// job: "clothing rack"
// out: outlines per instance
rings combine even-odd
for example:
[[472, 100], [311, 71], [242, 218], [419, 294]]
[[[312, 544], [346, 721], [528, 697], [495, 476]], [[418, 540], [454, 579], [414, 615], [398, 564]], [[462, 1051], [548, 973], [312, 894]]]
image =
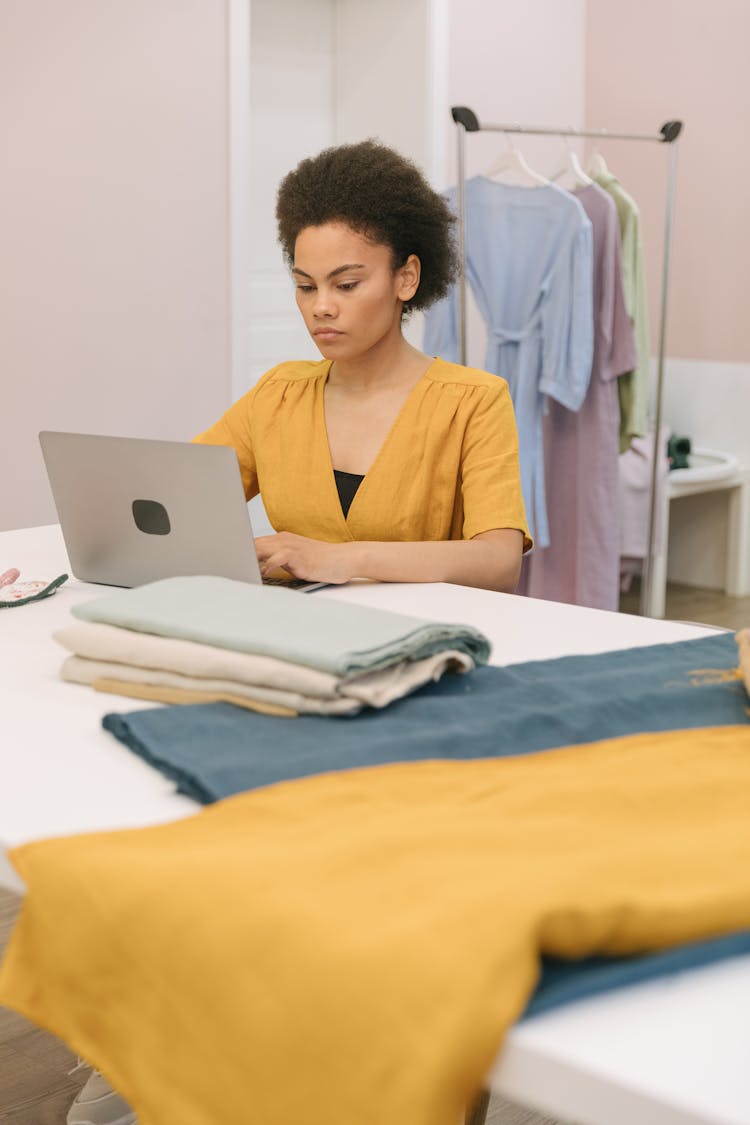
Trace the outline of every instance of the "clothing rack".
[[648, 616], [651, 601], [659, 456], [659, 436], [661, 424], [667, 310], [677, 164], [677, 141], [684, 124], [679, 120], [666, 121], [656, 134], [610, 132], [606, 129], [549, 128], [514, 124], [480, 124], [476, 114], [466, 106], [453, 106], [450, 111], [457, 130], [458, 174], [457, 179], [459, 282], [459, 333], [461, 362], [466, 364], [466, 315], [465, 168], [465, 142], [467, 133], [486, 132], [547, 136], [594, 138], [605, 140], [666, 143], [669, 147], [669, 156], [659, 328], [657, 379], [655, 397], [655, 426], [649, 500], [648, 545], [643, 570], [640, 605], [641, 616]]

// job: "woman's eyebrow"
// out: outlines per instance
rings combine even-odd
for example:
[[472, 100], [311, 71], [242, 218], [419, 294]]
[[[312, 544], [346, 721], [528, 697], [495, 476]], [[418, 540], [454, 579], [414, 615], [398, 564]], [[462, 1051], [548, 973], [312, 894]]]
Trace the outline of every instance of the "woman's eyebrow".
[[[359, 270], [365, 268], [364, 264], [345, 264], [331, 271], [327, 276], [327, 280], [351, 270]], [[311, 275], [296, 266], [292, 268], [292, 273], [313, 280]]]

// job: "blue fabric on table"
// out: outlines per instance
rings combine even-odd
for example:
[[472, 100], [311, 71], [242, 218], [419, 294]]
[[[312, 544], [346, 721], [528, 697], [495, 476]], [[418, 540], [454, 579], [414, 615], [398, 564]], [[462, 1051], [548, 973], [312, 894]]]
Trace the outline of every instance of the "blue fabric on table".
[[483, 667], [466, 676], [447, 676], [380, 711], [368, 711], [353, 717], [303, 716], [285, 719], [257, 714], [222, 703], [170, 707], [104, 716], [103, 726], [156, 768], [177, 782], [178, 791], [204, 803], [257, 787], [322, 772], [397, 762], [441, 758], [467, 759], [520, 754], [640, 732], [743, 723], [748, 720], [748, 701], [741, 680], [726, 677], [737, 665], [737, 648], [732, 633], [678, 643], [514, 665], [505, 668]]
[[[225, 704], [201, 704], [106, 715], [102, 725], [138, 754], [176, 782], [179, 791], [205, 803], [251, 788], [322, 772], [397, 762], [443, 758], [468, 759], [489, 756], [509, 756], [640, 732], [747, 723], [749, 703], [741, 681], [731, 675], [737, 666], [737, 647], [732, 633], [726, 633], [684, 642], [514, 665], [504, 668], [484, 667], [466, 676], [448, 676], [383, 710], [349, 717], [271, 718]], [[527, 1017], [586, 996], [750, 952], [750, 933], [742, 933], [641, 956], [625, 958], [592, 958], [579, 962], [543, 961], [541, 979], [525, 1013]]]
[[529, 1018], [565, 1004], [609, 991], [613, 989], [660, 978], [750, 953], [750, 930], [643, 955], [617, 958], [595, 957], [569, 962], [553, 958], [543, 958], [541, 976], [522, 1017]]

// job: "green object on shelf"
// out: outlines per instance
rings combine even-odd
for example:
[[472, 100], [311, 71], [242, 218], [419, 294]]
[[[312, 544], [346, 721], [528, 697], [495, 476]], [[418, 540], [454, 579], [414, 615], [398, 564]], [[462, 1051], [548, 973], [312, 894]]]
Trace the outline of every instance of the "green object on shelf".
[[689, 460], [689, 456], [691, 452], [691, 440], [688, 436], [671, 435], [668, 441], [668, 448], [667, 450], [670, 470], [684, 469], [690, 467]]

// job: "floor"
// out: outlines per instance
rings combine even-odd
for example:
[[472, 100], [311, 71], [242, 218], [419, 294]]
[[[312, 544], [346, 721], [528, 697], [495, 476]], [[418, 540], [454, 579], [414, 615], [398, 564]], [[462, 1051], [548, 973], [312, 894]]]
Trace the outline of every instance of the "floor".
[[[79, 1071], [73, 1076], [67, 1072], [76, 1065], [76, 1059], [62, 1042], [8, 1010], [0, 1007], [0, 1124], [5, 1125], [64, 1125], [67, 1110], [79, 1087], [86, 1080], [87, 1072]], [[4, 948], [18, 910], [19, 898], [9, 892], [0, 890], [0, 953]]]
[[[76, 1059], [59, 1040], [5, 1009], [0, 1008], [0, 1125], [64, 1125], [67, 1108], [88, 1075], [84, 1069], [72, 1075], [68, 1073], [76, 1064]], [[666, 614], [668, 619], [698, 622], [734, 629], [750, 626], [750, 597], [730, 598], [719, 592], [669, 584], [667, 589]], [[553, 1121], [498, 1098], [492, 1098], [486, 1125], [559, 1125]], [[0, 889], [0, 954], [6, 944], [18, 908], [19, 898]], [[639, 609], [639, 590], [637, 583], [621, 600], [621, 612], [637, 613]]]
[[[669, 583], [667, 587], [665, 618], [672, 620], [688, 621], [719, 626], [734, 630], [746, 627], [750, 628], [750, 596], [732, 598], [717, 590], [709, 590]], [[640, 582], [636, 579], [627, 594], [620, 595], [620, 612], [639, 614], [640, 610]]]

